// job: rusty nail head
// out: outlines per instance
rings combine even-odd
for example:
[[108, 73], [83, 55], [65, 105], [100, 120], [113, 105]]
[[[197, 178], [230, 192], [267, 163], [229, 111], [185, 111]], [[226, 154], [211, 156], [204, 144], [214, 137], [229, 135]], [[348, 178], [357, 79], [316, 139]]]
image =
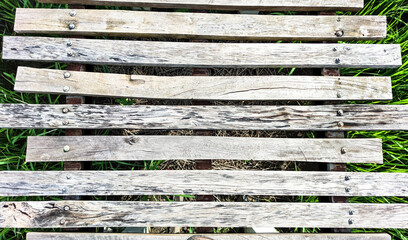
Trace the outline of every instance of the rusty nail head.
[[338, 64], [342, 63], [341, 62], [341, 61], [338, 57], [336, 60], [335, 58], [335, 63]]
[[338, 116], [344, 116], [344, 111], [342, 110], [338, 110], [337, 113]]
[[63, 147], [63, 151], [65, 152], [69, 152], [70, 150], [70, 146], [67, 145]]
[[72, 17], [76, 16], [77, 12], [76, 14], [76, 11], [72, 11], [68, 14]]
[[70, 23], [68, 26], [69, 29], [72, 30], [76, 28], [74, 27], [76, 27], [74, 23]]
[[68, 86], [64, 86], [63, 89], [64, 92], [68, 92], [70, 89]]
[[64, 113], [68, 113], [69, 111], [69, 109], [67, 108], [63, 108], [62, 111]]
[[351, 190], [351, 188], [350, 187], [346, 187], [345, 190], [348, 194]]
[[341, 148], [341, 153], [344, 154], [348, 153], [347, 152], [347, 149], [344, 147]]
[[63, 219], [60, 221], [60, 225], [64, 225], [65, 224], [65, 220]]
[[65, 72], [64, 74], [64, 78], [70, 78], [71, 77], [71, 73], [69, 72]]
[[341, 37], [344, 36], [344, 31], [342, 30], [336, 30], [335, 34], [337, 37]]
[[346, 177], [345, 175], [345, 181], [349, 181], [351, 178], [351, 177], [347, 175]]

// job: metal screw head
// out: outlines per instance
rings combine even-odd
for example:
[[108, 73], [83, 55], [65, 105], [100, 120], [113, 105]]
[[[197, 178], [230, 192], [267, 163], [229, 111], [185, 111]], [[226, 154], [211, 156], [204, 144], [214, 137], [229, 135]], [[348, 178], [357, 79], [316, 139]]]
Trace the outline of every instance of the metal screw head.
[[342, 110], [338, 110], [337, 113], [338, 116], [344, 116], [344, 111]]
[[60, 221], [60, 225], [64, 225], [65, 224], [65, 220], [63, 219]]
[[341, 152], [342, 154], [346, 154], [347, 152], [347, 150], [344, 146], [342, 149], [341, 147]]
[[62, 111], [64, 113], [68, 113], [69, 111], [69, 109], [65, 108], [63, 108]]
[[66, 187], [65, 189], [64, 187], [62, 190], [62, 193], [66, 193], [67, 191]]
[[72, 42], [70, 41], [68, 41], [66, 45], [69, 47], [73, 46], [72, 45]]
[[76, 16], [77, 12], [76, 14], [76, 11], [72, 11], [68, 14], [72, 17]]
[[69, 175], [66, 176], [67, 179], [71, 179], [71, 176]]
[[346, 177], [345, 175], [345, 181], [349, 181], [351, 178], [351, 177], [347, 175]]
[[337, 50], [337, 48], [333, 48], [333, 51], [336, 52]]
[[349, 213], [349, 215], [354, 215], [354, 211], [352, 210], [350, 210]]
[[335, 34], [337, 37], [341, 37], [344, 36], [344, 31], [342, 30], [336, 30]]
[[63, 147], [63, 151], [65, 152], [69, 152], [70, 150], [70, 146], [67, 145]]
[[64, 206], [64, 210], [67, 211], [71, 210], [70, 209], [70, 207], [68, 206]]
[[336, 60], [335, 58], [335, 63], [338, 64], [342, 63], [341, 62], [341, 61], [338, 57]]
[[71, 77], [71, 73], [69, 72], [65, 72], [64, 74], [64, 78], [70, 78]]
[[76, 28], [74, 27], [76, 27], [74, 23], [70, 23], [68, 26], [69, 30], [72, 30]]
[[74, 56], [74, 53], [70, 51], [70, 52], [67, 53], [67, 56], [72, 57]]
[[63, 89], [64, 92], [68, 92], [70, 89], [68, 86], [64, 86]]
[[338, 92], [337, 94], [337, 98], [342, 98], [343, 97], [342, 92]]
[[354, 220], [353, 219], [349, 219], [348, 222], [351, 226], [354, 222]]
[[344, 123], [342, 122], [338, 122], [337, 125], [339, 127], [344, 127]]
[[64, 120], [63, 123], [63, 125], [69, 125], [69, 121], [68, 120]]
[[351, 188], [350, 187], [346, 187], [345, 190], [348, 194], [351, 190]]

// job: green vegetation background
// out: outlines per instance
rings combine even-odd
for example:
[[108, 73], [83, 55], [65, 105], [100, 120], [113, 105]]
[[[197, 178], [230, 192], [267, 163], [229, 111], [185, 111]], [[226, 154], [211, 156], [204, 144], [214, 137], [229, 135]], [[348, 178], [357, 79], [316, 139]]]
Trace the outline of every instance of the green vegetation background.
[[[365, 8], [357, 14], [362, 15], [386, 15], [388, 19], [388, 35], [386, 39], [377, 41], [367, 41], [361, 43], [380, 44], [402, 44], [403, 65], [398, 69], [375, 70], [369, 69], [342, 69], [342, 75], [349, 76], [392, 76], [394, 99], [386, 103], [382, 102], [369, 102], [373, 104], [408, 104], [408, 71], [407, 67], [408, 61], [408, 13], [408, 0], [366, 0]], [[391, 132], [387, 131], [375, 132], [348, 132], [348, 138], [379, 138], [383, 139], [384, 157], [384, 164], [380, 165], [370, 164], [348, 164], [349, 171], [372, 172], [395, 172], [408, 173], [408, 132]], [[60, 170], [64, 168], [61, 163], [29, 164], [25, 163], [26, 136], [51, 135], [57, 135], [61, 132], [57, 130], [24, 130], [0, 129], [0, 171], [7, 170], [18, 170], [22, 171], [35, 170]], [[35, 94], [21, 94], [13, 91], [14, 79], [17, 65], [13, 62], [0, 61], [0, 103], [10, 103], [55, 104], [59, 102], [59, 97], [55, 96]], [[0, 0], [0, 35], [13, 35], [13, 25], [16, 8], [66, 8], [66, 5], [39, 4], [32, 0]], [[388, 197], [356, 197], [351, 199], [351, 202], [368, 203], [408, 203], [408, 198]], [[353, 232], [388, 232], [396, 239], [408, 240], [408, 229], [354, 229]], [[32, 230], [10, 229], [0, 229], [0, 240], [25, 239], [25, 233]], [[121, 164], [113, 166], [108, 163], [99, 163], [96, 168], [103, 169], [116, 169]], [[318, 197], [299, 197], [297, 201], [305, 201], [314, 202], [318, 201]], [[0, 198], [0, 201], [28, 200], [24, 197], [16, 198]], [[296, 229], [297, 232], [319, 232], [319, 229]], [[62, 69], [66, 66], [57, 63], [45, 67]], [[158, 163], [144, 163], [145, 168], [154, 168]], [[29, 198], [33, 200], [55, 199], [57, 198]], [[224, 232], [226, 229], [218, 229], [217, 232]], [[338, 13], [350, 15], [355, 13]]]

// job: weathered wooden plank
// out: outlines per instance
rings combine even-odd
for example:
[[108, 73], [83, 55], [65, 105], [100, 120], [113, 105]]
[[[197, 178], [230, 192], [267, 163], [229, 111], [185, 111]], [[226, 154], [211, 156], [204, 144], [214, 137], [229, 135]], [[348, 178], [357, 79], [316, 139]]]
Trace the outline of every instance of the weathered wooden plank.
[[[54, 161], [109, 161], [124, 160], [128, 161], [147, 160], [168, 160], [189, 159], [198, 160], [213, 159], [285, 161], [349, 163], [383, 163], [381, 139], [312, 139], [258, 138], [217, 137], [203, 136], [106, 136], [58, 137], [40, 136], [42, 137], [28, 137], [26, 161], [31, 162]], [[69, 146], [69, 152], [63, 152], [64, 146]], [[346, 149], [345, 154], [342, 150]]]
[[[383, 233], [375, 234], [204, 234], [193, 235], [177, 234], [172, 235], [164, 234], [157, 235], [153, 234], [121, 234], [99, 233], [53, 233], [29, 232], [27, 235], [27, 240], [209, 240], [213, 239], [220, 240], [249, 240], [247, 239], [256, 240], [306, 240], [304, 239], [312, 240], [391, 240], [391, 236]], [[205, 238], [197, 238], [200, 236]]]
[[175, 67], [287, 67], [309, 68], [314, 67], [320, 68], [325, 67], [372, 68], [393, 68], [402, 65], [400, 45], [382, 44], [307, 44], [285, 43], [208, 43], [184, 42], [136, 41], [56, 38], [36, 37], [26, 37], [4, 36], [3, 41], [3, 59], [35, 61], [53, 61], [98, 64], [123, 65], [133, 65]]
[[37, 2], [48, 3], [67, 3], [74, 4], [97, 5], [107, 5], [122, 6], [143, 7], [174, 8], [201, 9], [239, 10], [274, 10], [287, 11], [322, 11], [335, 10], [358, 11], [364, 7], [364, 0], [301, 0], [303, 1], [295, 0], [265, 0], [261, 1], [257, 0], [215, 0], [211, 1], [205, 0], [40, 0]]
[[328, 228], [332, 227], [351, 228], [408, 228], [408, 204], [347, 204], [325, 203], [274, 203], [202, 202], [133, 202], [87, 201], [38, 201], [36, 202], [0, 202], [0, 228], [53, 228], [86, 227], [171, 227], [179, 226], [186, 227], [254, 227], [258, 226], [267, 227], [309, 227]]
[[177, 106], [143, 105], [124, 106], [116, 105], [68, 105], [14, 104], [1, 104], [0, 109], [0, 128], [9, 128], [24, 129], [28, 128], [41, 129], [54, 129], [58, 128], [65, 129], [122, 129], [126, 128], [133, 129], [158, 129], [231, 130], [314, 130], [318, 131], [339, 130], [343, 131], [352, 130], [408, 130], [408, 106], [404, 105], [336, 105], [314, 106], [226, 106]]
[[[49, 93], [58, 94], [137, 98], [168, 99], [223, 100], [388, 100], [392, 99], [391, 77], [332, 77], [310, 76], [227, 76], [223, 77], [207, 76], [186, 76], [168, 77], [114, 74], [54, 70], [19, 67], [17, 74], [15, 86], [16, 91], [36, 93]], [[64, 87], [69, 87], [68, 91], [64, 91]]]
[[408, 196], [408, 173], [366, 173], [324, 172], [261, 171], [243, 171], [184, 170], [180, 171], [4, 171], [0, 172], [0, 196], [62, 196], [73, 195], [84, 196], [123, 195], [198, 195], [202, 194], [217, 195], [265, 195], [288, 196], [393, 196]]
[[102, 35], [113, 36], [193, 38], [232, 40], [236, 39], [243, 40], [306, 40], [310, 41], [327, 40], [335, 40], [381, 39], [386, 37], [387, 22], [385, 16], [314, 16], [292, 15], [250, 15], [228, 14], [187, 13], [173, 12], [159, 12], [95, 10], [44, 9], [35, 9], [17, 8], [14, 30], [18, 33], [77, 35], [98, 36]]

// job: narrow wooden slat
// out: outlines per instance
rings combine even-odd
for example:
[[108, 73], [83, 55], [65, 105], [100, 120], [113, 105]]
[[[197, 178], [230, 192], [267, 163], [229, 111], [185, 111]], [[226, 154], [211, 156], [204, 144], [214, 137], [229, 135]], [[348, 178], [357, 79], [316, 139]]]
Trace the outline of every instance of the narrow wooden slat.
[[288, 196], [329, 196], [333, 195], [340, 196], [408, 196], [408, 173], [357, 173], [335, 172], [304, 172], [276, 171], [245, 171], [184, 170], [180, 171], [40, 171], [0, 171], [0, 196], [62, 196], [73, 195], [84, 196], [123, 195], [198, 195], [202, 194], [217, 195], [265, 195]]
[[[186, 227], [200, 227], [204, 226], [217, 227], [308, 227], [329, 228], [333, 227], [342, 228], [408, 228], [408, 204], [343, 204], [321, 203], [270, 203], [194, 202], [136, 202], [88, 201], [38, 201], [36, 202], [0, 202], [0, 228], [53, 228], [86, 227], [171, 227], [179, 226]], [[349, 215], [352, 210], [354, 215]]]
[[267, 43], [213, 43], [179, 42], [134, 41], [112, 40], [78, 39], [35, 37], [25, 37], [5, 36], [3, 44], [3, 59], [35, 61], [54, 61], [96, 64], [157, 66], [170, 67], [267, 67], [288, 67], [309, 68], [314, 67], [319, 68], [330, 67], [369, 68], [388, 68], [399, 67], [402, 63], [400, 45], [382, 44], [311, 44], [281, 43], [277, 44]]
[[152, 234], [121, 234], [99, 233], [51, 233], [29, 232], [27, 235], [27, 240], [190, 240], [205, 240], [205, 238], [202, 239], [198, 238], [193, 238], [200, 236], [218, 240], [278, 240], [325, 240], [391, 240], [391, 235], [381, 233], [379, 234], [210, 234], [202, 235], [204, 234], [195, 235], [177, 234], [173, 235], [163, 234], [158, 235]]
[[[227, 77], [189, 76], [167, 77], [114, 74], [68, 71], [19, 67], [17, 74], [15, 86], [16, 91], [36, 93], [45, 93], [77, 95], [138, 98], [167, 99], [225, 100], [388, 100], [392, 99], [391, 77], [331, 77], [309, 76], [239, 76]], [[64, 92], [64, 87], [68, 87], [70, 89]]]
[[[385, 16], [318, 16], [286, 15], [248, 15], [165, 12], [121, 11], [101, 10], [77, 10], [73, 11], [69, 9], [30, 9], [18, 8], [14, 28], [17, 33], [29, 33], [97, 36], [101, 35], [140, 37], [167, 37], [213, 39], [232, 40], [236, 39], [261, 40], [307, 40], [311, 41], [326, 40], [337, 40], [381, 39], [386, 37], [387, 22]], [[73, 24], [74, 28], [69, 28], [69, 24]]]
[[134, 7], [148, 7], [171, 8], [203, 9], [239, 10], [265, 10], [314, 11], [336, 10], [357, 11], [363, 8], [364, 4], [364, 0], [301, 0], [303, 1], [295, 0], [265, 0], [261, 1], [257, 0], [215, 0], [211, 1], [205, 0], [39, 0], [39, 2], [46, 3], [67, 3], [74, 4], [97, 5], [131, 6]]
[[133, 129], [162, 129], [225, 130], [315, 130], [319, 131], [340, 130], [344, 131], [351, 130], [408, 130], [408, 106], [404, 105], [336, 105], [314, 106], [179, 106], [144, 105], [123, 106], [117, 105], [82, 105], [0, 104], [0, 128], [9, 128], [24, 129], [28, 128], [41, 129], [53, 129], [57, 128], [66, 129], [122, 129], [126, 128]]
[[[128, 161], [147, 160], [167, 160], [190, 159], [196, 160], [215, 159], [250, 160], [297, 161], [305, 162], [364, 163], [383, 163], [381, 139], [312, 139], [260, 138], [215, 137], [205, 136], [135, 136], [131, 137], [119, 136], [50, 137], [46, 136], [40, 137], [28, 137], [26, 161], [30, 162], [55, 161], [109, 161], [124, 160]], [[69, 153], [63, 151], [64, 145], [70, 147]], [[341, 149], [347, 149], [347, 153], [342, 153]]]

